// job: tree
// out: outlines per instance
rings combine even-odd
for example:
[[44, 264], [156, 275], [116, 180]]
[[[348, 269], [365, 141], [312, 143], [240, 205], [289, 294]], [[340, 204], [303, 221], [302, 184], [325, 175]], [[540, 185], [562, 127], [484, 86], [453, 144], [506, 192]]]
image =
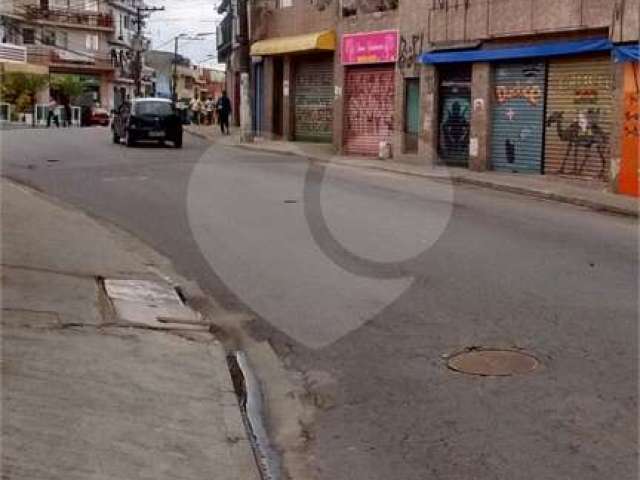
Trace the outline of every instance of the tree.
[[75, 97], [77, 97], [84, 93], [85, 89], [85, 83], [81, 76], [75, 75], [56, 75], [52, 80], [51, 87], [59, 93], [63, 97], [70, 101]]
[[0, 96], [3, 100], [16, 106], [16, 111], [20, 113], [33, 112], [33, 120], [35, 123], [35, 107], [37, 94], [45, 88], [48, 83], [48, 79], [46, 75], [17, 72], [7, 72], [2, 77], [0, 83]]

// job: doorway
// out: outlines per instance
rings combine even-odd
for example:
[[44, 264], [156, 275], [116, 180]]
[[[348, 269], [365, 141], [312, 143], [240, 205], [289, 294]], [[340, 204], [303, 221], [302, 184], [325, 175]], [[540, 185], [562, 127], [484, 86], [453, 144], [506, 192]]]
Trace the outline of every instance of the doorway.
[[283, 133], [283, 61], [282, 57], [276, 57], [273, 58], [273, 66], [274, 74], [273, 78], [274, 82], [273, 93], [273, 135], [276, 137], [282, 137]]
[[404, 132], [405, 136], [404, 147], [405, 153], [418, 153], [418, 140], [420, 124], [420, 101], [419, 78], [409, 78], [405, 80], [405, 101], [404, 110], [405, 114], [404, 123]]

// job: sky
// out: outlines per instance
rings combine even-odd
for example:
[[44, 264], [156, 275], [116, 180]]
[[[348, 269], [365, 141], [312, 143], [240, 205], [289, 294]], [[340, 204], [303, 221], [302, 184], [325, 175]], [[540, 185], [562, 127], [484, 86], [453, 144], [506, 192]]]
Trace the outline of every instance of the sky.
[[[174, 51], [174, 46], [173, 38], [177, 35], [183, 33], [191, 34], [215, 31], [221, 17], [216, 11], [220, 0], [146, 0], [146, 4], [150, 7], [165, 7], [165, 11], [152, 13], [147, 23], [147, 33], [151, 38], [152, 42], [151, 49]], [[200, 64], [216, 68], [224, 69], [224, 65], [217, 64], [215, 60], [208, 57], [216, 53], [215, 34], [196, 41], [186, 40], [179, 40], [179, 53], [191, 59], [193, 64]]]

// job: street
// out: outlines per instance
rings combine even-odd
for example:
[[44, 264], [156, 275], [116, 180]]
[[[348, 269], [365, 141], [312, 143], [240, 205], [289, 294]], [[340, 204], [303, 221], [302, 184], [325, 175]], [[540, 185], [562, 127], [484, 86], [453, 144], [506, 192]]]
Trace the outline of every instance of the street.
[[[112, 143], [108, 128], [4, 131], [1, 139], [3, 175], [36, 188], [125, 229], [171, 259], [180, 274], [194, 281], [228, 308], [253, 312], [258, 318], [246, 333], [256, 338], [267, 339], [291, 371], [322, 380], [306, 456], [316, 478], [326, 480], [523, 479], [637, 479], [638, 311], [638, 236], [636, 220], [562, 204], [441, 181], [352, 168], [316, 165], [303, 158], [215, 146], [186, 133], [183, 150], [151, 145], [130, 148]], [[489, 347], [524, 351], [538, 359], [539, 367], [528, 374], [499, 377], [468, 375], [447, 368], [447, 357], [459, 351]]]

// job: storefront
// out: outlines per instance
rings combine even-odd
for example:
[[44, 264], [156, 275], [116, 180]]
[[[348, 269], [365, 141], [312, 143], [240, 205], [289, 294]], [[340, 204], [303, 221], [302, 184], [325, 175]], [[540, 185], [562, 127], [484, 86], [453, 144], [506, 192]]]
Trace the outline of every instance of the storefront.
[[492, 106], [491, 153], [492, 166], [493, 170], [521, 173], [542, 173], [542, 163], [546, 66], [544, 62], [535, 61], [519, 63], [502, 63], [494, 66], [494, 102]]
[[398, 38], [398, 31], [382, 31], [344, 35], [342, 39], [341, 52], [342, 63], [345, 67], [343, 136], [344, 150], [346, 154], [374, 156], [379, 154], [381, 144], [388, 144], [392, 143], [395, 88], [395, 63], [397, 58]]
[[257, 131], [275, 138], [316, 142], [331, 142], [333, 137], [334, 82], [333, 76], [336, 39], [334, 31], [323, 31], [301, 35], [268, 39], [255, 42], [251, 47], [251, 55], [254, 61], [254, 117], [253, 122]]
[[[468, 157], [484, 151], [489, 152], [475, 168], [527, 173], [559, 174], [572, 177], [606, 179], [609, 172], [610, 156], [609, 140], [612, 120], [612, 76], [610, 54], [613, 45], [607, 38], [538, 43], [534, 45], [505, 47], [500, 48], [488, 46], [482, 49], [458, 51], [428, 52], [420, 56], [421, 63], [436, 65], [440, 78], [438, 151], [442, 161], [449, 165], [466, 165]], [[475, 77], [471, 86], [472, 71], [488, 63], [492, 64], [492, 74]], [[475, 135], [475, 145], [468, 140]], [[476, 91], [474, 99], [468, 91]]]
[[608, 180], [610, 164], [610, 140], [612, 121], [612, 72], [610, 55], [606, 55], [550, 60], [548, 67], [548, 80], [544, 164], [544, 173], [550, 175], [563, 175], [578, 178]]
[[446, 66], [439, 69], [439, 97], [440, 101], [439, 105], [438, 126], [439, 130], [438, 153], [440, 162], [452, 166], [467, 166], [469, 157], [469, 143], [471, 108], [471, 64], [459, 64], [461, 65]]
[[299, 141], [320, 142], [330, 143], [332, 139], [333, 123], [333, 104], [334, 90], [333, 55], [329, 56], [304, 56], [296, 59], [294, 66], [294, 139]]

